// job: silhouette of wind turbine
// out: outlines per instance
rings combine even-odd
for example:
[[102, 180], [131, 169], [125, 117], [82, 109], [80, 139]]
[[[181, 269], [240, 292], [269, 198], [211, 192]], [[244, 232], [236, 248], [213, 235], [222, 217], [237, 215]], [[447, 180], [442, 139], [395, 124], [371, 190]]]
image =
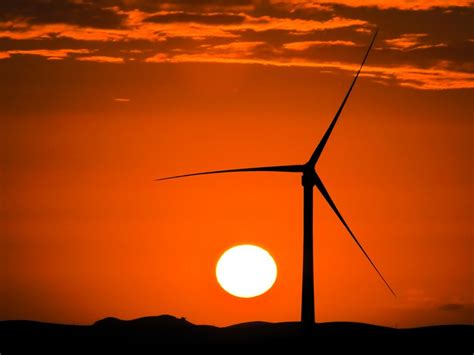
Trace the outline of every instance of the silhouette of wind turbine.
[[312, 154], [309, 160], [303, 165], [268, 166], [211, 171], [186, 174], [156, 179], [158, 181], [203, 175], [226, 173], [247, 172], [269, 172], [302, 173], [302, 181], [304, 201], [304, 229], [303, 256], [302, 304], [301, 311], [301, 322], [306, 325], [310, 325], [315, 324], [314, 296], [313, 257], [313, 186], [317, 188], [340, 220], [350, 235], [392, 294], [396, 297], [395, 293], [362, 246], [342, 216], [332, 199], [315, 169], [317, 163], [332, 132], [361, 71], [363, 66], [374, 43], [378, 30], [375, 30], [374, 34], [363, 60], [336, 114], [324, 135]]

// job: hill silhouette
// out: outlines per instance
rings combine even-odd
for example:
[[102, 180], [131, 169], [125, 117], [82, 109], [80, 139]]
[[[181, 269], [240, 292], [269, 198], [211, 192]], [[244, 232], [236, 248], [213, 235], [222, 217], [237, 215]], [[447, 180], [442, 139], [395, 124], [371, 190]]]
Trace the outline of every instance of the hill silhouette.
[[330, 346], [334, 348], [370, 348], [379, 344], [383, 344], [391, 349], [412, 349], [420, 346], [424, 349], [457, 348], [467, 350], [472, 354], [473, 346], [474, 325], [449, 325], [404, 329], [398, 329], [359, 323], [341, 322], [319, 323], [310, 328], [304, 327], [298, 322], [269, 323], [265, 322], [252, 322], [223, 327], [204, 325], [195, 325], [182, 318], [178, 318], [168, 315], [162, 315], [131, 320], [123, 320], [111, 317], [100, 320], [91, 325], [68, 325], [19, 320], [0, 321], [0, 350], [2, 354], [17, 353], [24, 349], [44, 350], [49, 352], [56, 351], [86, 351], [104, 347], [108, 349], [142, 345], [179, 344], [272, 344]]

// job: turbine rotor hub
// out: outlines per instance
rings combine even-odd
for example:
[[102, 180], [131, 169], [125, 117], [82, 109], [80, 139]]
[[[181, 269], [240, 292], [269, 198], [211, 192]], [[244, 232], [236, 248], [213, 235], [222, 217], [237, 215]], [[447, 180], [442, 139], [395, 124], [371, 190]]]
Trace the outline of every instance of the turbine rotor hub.
[[303, 186], [312, 187], [314, 186], [317, 179], [317, 177], [315, 169], [312, 167], [305, 167], [305, 168], [303, 171], [302, 180], [302, 184]]

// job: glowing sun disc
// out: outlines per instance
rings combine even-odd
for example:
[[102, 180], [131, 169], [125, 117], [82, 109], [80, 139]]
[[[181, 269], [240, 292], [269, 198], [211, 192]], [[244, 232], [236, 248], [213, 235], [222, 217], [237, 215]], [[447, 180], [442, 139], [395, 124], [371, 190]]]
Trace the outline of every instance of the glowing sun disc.
[[219, 283], [224, 290], [237, 297], [249, 298], [258, 296], [266, 292], [272, 287], [276, 280], [277, 274], [277, 267], [275, 262], [271, 255], [264, 249], [254, 245], [239, 245], [229, 249], [223, 253], [218, 262], [216, 268], [216, 276]]

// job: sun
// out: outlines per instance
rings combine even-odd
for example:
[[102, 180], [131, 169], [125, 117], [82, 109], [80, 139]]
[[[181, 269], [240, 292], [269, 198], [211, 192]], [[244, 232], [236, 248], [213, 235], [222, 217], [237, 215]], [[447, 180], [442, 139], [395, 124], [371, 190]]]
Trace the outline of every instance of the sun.
[[253, 245], [239, 245], [231, 248], [222, 254], [216, 266], [216, 276], [219, 283], [223, 289], [232, 295], [243, 298], [251, 298], [261, 295], [266, 292], [272, 287], [276, 280], [277, 274], [277, 267], [275, 262], [271, 255], [263, 248]]

